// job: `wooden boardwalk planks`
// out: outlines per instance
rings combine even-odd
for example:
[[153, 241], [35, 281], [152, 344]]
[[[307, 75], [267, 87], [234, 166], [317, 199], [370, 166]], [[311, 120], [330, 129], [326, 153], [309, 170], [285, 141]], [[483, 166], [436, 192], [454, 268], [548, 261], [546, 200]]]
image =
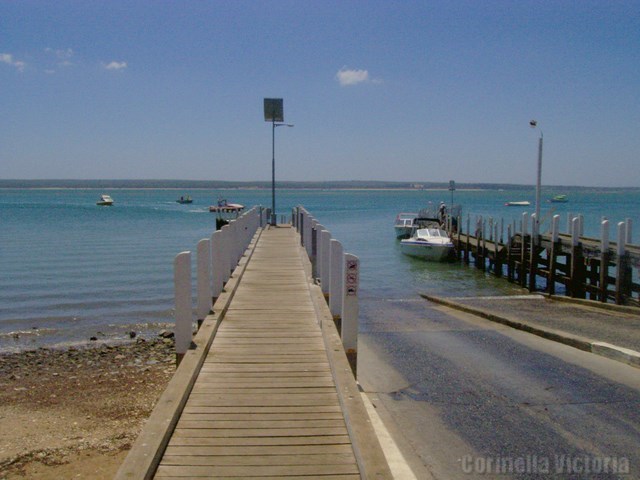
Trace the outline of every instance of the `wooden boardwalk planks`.
[[159, 478], [294, 478], [352, 479], [361, 477], [332, 374], [299, 251], [296, 237], [291, 229], [272, 228], [263, 232], [213, 342], [155, 475]]

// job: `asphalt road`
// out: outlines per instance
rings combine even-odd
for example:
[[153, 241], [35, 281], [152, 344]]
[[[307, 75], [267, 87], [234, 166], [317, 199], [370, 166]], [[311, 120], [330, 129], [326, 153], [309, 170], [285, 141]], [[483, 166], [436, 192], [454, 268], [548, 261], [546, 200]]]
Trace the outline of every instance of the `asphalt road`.
[[640, 370], [623, 364], [420, 299], [401, 300], [368, 300], [361, 305], [358, 370], [358, 380], [372, 400], [418, 478], [453, 479], [486, 478], [537, 478], [589, 479], [640, 478]]

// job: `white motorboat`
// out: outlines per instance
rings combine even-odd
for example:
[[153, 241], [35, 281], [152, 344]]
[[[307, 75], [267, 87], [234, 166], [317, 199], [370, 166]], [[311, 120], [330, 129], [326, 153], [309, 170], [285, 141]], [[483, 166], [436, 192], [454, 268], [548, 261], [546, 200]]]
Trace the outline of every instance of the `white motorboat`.
[[528, 201], [511, 201], [505, 203], [505, 206], [512, 206], [519, 207], [530, 206], [530, 202]]
[[112, 206], [114, 202], [112, 198], [108, 195], [102, 194], [104, 195], [101, 195], [100, 199], [96, 204], [99, 206]]
[[454, 245], [446, 232], [435, 225], [416, 229], [409, 239], [404, 239], [400, 241], [400, 246], [402, 253], [410, 256], [432, 261], [445, 261], [453, 251]]
[[244, 209], [244, 205], [233, 203], [228, 203], [226, 199], [220, 197], [218, 200], [217, 205], [209, 207], [209, 211], [217, 214], [216, 223], [216, 229], [220, 230], [223, 226], [228, 224], [232, 219], [238, 218]]
[[230, 213], [238, 215], [244, 210], [244, 205], [233, 203], [228, 203], [226, 199], [222, 198], [219, 198], [217, 204], [217, 205], [208, 207], [210, 212], [219, 213]]
[[410, 237], [413, 229], [413, 224], [418, 215], [417, 213], [403, 213], [398, 214], [395, 220], [394, 227], [397, 240], [398, 239], [405, 239]]

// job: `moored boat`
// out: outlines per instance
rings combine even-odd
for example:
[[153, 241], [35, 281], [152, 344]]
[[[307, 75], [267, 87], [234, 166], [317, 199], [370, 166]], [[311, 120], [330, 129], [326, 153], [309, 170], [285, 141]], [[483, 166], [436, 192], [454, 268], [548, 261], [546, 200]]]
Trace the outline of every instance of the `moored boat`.
[[454, 249], [454, 245], [446, 232], [440, 228], [434, 225], [434, 226], [416, 229], [411, 237], [400, 241], [400, 247], [403, 254], [431, 261], [443, 261], [449, 258]]
[[101, 196], [99, 201], [97, 201], [96, 205], [101, 206], [112, 206], [114, 202], [112, 198], [108, 195], [104, 194]]
[[182, 196], [178, 199], [176, 201], [177, 203], [184, 204], [189, 204], [193, 203], [193, 202], [192, 198], [188, 195], [184, 196]]
[[397, 215], [395, 220], [394, 227], [397, 240], [398, 239], [404, 239], [410, 237], [413, 229], [413, 223], [418, 215], [417, 213], [408, 213], [402, 212]]
[[505, 206], [513, 206], [520, 207], [529, 206], [532, 204], [528, 201], [511, 201], [505, 203]]

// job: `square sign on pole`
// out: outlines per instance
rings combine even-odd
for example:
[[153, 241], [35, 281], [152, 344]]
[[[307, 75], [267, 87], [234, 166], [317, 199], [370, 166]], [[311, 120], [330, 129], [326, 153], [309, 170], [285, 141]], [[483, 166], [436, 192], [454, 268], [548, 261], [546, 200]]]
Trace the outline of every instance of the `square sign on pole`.
[[283, 109], [283, 99], [279, 98], [264, 98], [264, 115], [265, 121], [276, 122], [284, 122]]

